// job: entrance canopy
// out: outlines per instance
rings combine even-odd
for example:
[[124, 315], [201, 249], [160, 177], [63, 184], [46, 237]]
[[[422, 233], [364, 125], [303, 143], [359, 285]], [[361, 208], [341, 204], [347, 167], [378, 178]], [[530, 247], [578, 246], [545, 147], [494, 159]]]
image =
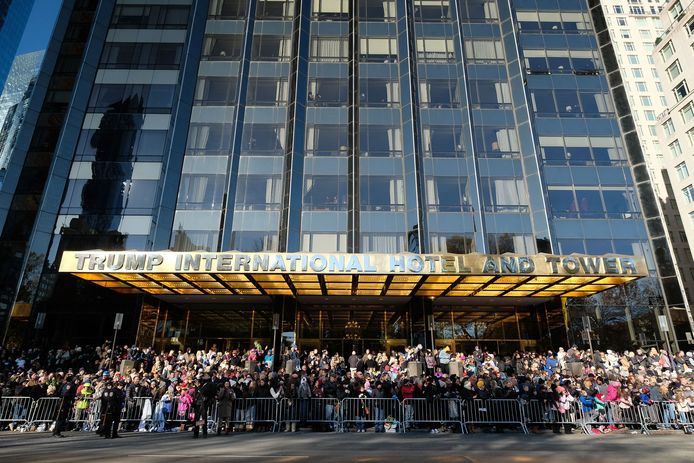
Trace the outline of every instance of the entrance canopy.
[[645, 260], [641, 257], [615, 255], [593, 256], [575, 254], [567, 256], [545, 254], [531, 255], [506, 254], [500, 255], [468, 254], [443, 255], [421, 254], [359, 254], [200, 252], [148, 252], [126, 251], [114, 252], [96, 250], [92, 251], [67, 251], [63, 253], [59, 270], [121, 293], [147, 293], [158, 296], [253, 295], [321, 296], [438, 297], [585, 297], [648, 275]]

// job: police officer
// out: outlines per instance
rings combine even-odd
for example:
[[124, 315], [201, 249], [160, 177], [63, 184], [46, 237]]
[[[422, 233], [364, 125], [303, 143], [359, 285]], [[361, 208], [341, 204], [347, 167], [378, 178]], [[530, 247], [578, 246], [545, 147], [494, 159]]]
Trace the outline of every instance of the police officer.
[[62, 386], [59, 391], [60, 403], [58, 414], [53, 432], [53, 437], [65, 437], [62, 433], [66, 425], [68, 417], [72, 407], [76, 393], [76, 385], [71, 377], [69, 377]]
[[125, 395], [123, 391], [123, 383], [116, 385], [110, 379], [106, 385], [101, 398], [102, 413], [104, 413], [104, 421], [103, 432], [104, 438], [119, 438], [118, 429], [121, 415], [125, 399]]

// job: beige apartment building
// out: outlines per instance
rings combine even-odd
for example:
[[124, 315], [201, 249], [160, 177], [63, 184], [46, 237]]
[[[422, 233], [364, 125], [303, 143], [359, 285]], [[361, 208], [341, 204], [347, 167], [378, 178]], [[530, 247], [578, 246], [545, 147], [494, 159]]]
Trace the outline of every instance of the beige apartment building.
[[666, 160], [669, 150], [659, 130], [658, 116], [665, 112], [669, 106], [667, 82], [661, 79], [657, 67], [657, 58], [653, 53], [656, 42], [665, 31], [660, 16], [665, 0], [602, 0], [601, 4], [608, 27], [617, 60], [642, 149], [659, 203], [668, 231], [672, 254], [677, 263], [681, 279], [688, 299], [694, 296], [694, 262], [684, 224], [673, 193], [671, 174], [667, 172]]

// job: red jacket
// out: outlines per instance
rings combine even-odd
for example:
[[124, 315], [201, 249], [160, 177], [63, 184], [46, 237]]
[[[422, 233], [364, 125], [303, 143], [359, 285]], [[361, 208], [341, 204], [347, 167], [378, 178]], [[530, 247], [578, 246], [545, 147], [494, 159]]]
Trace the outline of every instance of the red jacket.
[[405, 399], [409, 399], [414, 398], [415, 386], [416, 385], [409, 383], [411, 384], [406, 384], [401, 387], [401, 392], [404, 400]]

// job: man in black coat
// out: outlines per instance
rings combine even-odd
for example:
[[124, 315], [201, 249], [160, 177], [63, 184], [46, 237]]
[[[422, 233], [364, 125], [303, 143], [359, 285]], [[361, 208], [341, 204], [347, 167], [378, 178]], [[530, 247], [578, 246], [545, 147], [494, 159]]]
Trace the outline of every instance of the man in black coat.
[[104, 424], [103, 428], [104, 438], [119, 438], [118, 429], [121, 415], [125, 400], [125, 395], [121, 385], [115, 386], [113, 381], [109, 380], [106, 385], [101, 397], [101, 405], [104, 416]]
[[200, 429], [202, 427], [203, 438], [206, 438], [208, 434], [207, 424], [208, 414], [208, 410], [214, 402], [216, 395], [217, 389], [215, 384], [209, 380], [209, 376], [205, 375], [201, 381], [199, 382], [195, 392], [193, 407], [194, 413], [194, 430], [193, 438], [198, 438]]
[[70, 376], [60, 388], [58, 395], [61, 399], [55, 425], [53, 432], [53, 436], [58, 437], [66, 437], [61, 433], [65, 428], [74, 400], [76, 393], [77, 384], [75, 382], [79, 383], [79, 380], [74, 381]]
[[[150, 395], [149, 390], [145, 385], [141, 384], [141, 379], [137, 375], [132, 378], [132, 383], [127, 388], [125, 392], [128, 409], [126, 413], [127, 418], [131, 419], [135, 418], [139, 419], [142, 411], [142, 404], [141, 397], [147, 397]], [[138, 422], [135, 420], [127, 422], [126, 426], [132, 430], [138, 427]]]

